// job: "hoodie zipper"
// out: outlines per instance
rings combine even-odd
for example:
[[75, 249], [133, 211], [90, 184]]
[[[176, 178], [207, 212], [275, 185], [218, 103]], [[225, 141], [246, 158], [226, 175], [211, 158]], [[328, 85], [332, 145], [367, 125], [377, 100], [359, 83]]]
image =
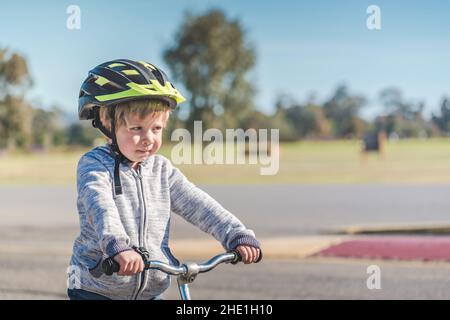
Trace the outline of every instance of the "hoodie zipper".
[[[137, 172], [133, 169], [131, 169], [134, 177], [139, 181], [140, 188], [141, 192], [141, 196], [142, 200], [141, 203], [143, 210], [143, 215], [144, 219], [141, 219], [141, 227], [139, 235], [139, 246], [141, 246], [145, 247], [145, 234], [146, 214], [146, 209], [145, 202], [144, 191], [141, 172], [141, 166], [139, 166], [138, 171], [140, 172]], [[138, 275], [139, 281], [138, 279], [139, 284], [136, 289], [137, 289], [137, 293], [133, 296], [133, 300], [136, 300], [139, 295], [143, 289], [143, 287], [147, 279], [146, 273], [145, 270], [142, 274]], [[106, 153], [111, 157], [111, 153], [101, 148], [98, 149]]]
[[[137, 172], [135, 174], [135, 178], [136, 176], [139, 181], [140, 191], [141, 200], [142, 198], [141, 204], [143, 209], [142, 212], [143, 214], [141, 220], [139, 239], [139, 246], [146, 247], [145, 238], [145, 229], [147, 217], [145, 200], [143, 183], [142, 178], [141, 171], [141, 167], [139, 167]], [[138, 297], [142, 292], [144, 288], [145, 283], [147, 279], [147, 274], [144, 270], [144, 272], [137, 276], [140, 276], [140, 280], [138, 290], [133, 299], [133, 300], [137, 300]]]

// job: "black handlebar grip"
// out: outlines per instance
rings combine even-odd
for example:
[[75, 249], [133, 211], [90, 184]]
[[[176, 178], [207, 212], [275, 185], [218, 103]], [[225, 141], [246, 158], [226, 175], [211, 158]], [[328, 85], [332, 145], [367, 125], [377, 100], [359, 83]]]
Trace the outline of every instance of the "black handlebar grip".
[[[237, 257], [236, 258], [233, 262], [230, 263], [234, 264], [238, 264], [237, 263], [242, 261], [242, 257], [238, 250], [232, 250], [231, 252], [236, 254]], [[261, 261], [263, 257], [263, 253], [261, 249], [259, 249], [260, 253], [258, 258], [256, 262], [255, 260], [255, 263], [259, 263]]]
[[106, 258], [102, 263], [102, 270], [106, 275], [110, 276], [114, 273], [119, 272], [120, 268], [120, 265], [112, 258]]
[[235, 260], [230, 263], [232, 264], [237, 264], [237, 263], [242, 261], [242, 257], [240, 253], [236, 250], [231, 250], [231, 253], [234, 253], [236, 255], [236, 259]]
[[257, 260], [256, 262], [255, 260], [255, 263], [259, 263], [262, 259], [263, 257], [263, 253], [261, 249], [259, 249], [259, 256]]

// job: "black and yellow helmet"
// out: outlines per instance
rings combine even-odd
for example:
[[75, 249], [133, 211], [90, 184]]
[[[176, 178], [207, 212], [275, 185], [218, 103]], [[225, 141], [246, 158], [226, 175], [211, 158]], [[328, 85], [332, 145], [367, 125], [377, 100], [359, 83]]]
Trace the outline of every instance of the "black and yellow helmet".
[[185, 99], [168, 79], [166, 75], [162, 70], [151, 64], [143, 61], [134, 61], [126, 59], [119, 59], [100, 64], [89, 72], [88, 76], [84, 81], [80, 90], [78, 111], [80, 120], [87, 120], [95, 118], [94, 107], [112, 106], [127, 101], [141, 99], [159, 99], [167, 102], [172, 109], [185, 100]]
[[[121, 162], [126, 161], [131, 162], [121, 152], [118, 145], [115, 130], [115, 106], [123, 102], [141, 99], [156, 99], [166, 101], [170, 107], [174, 109], [177, 105], [186, 100], [169, 81], [166, 75], [162, 70], [151, 64], [143, 61], [135, 61], [124, 59], [119, 59], [100, 64], [89, 72], [88, 76], [84, 81], [80, 90], [78, 111], [80, 120], [88, 120], [92, 119], [92, 124], [112, 140], [111, 147], [115, 155], [114, 182], [115, 195], [122, 195], [122, 190], [119, 167]], [[99, 107], [111, 107], [112, 116], [111, 130], [108, 130], [101, 122], [99, 116]]]

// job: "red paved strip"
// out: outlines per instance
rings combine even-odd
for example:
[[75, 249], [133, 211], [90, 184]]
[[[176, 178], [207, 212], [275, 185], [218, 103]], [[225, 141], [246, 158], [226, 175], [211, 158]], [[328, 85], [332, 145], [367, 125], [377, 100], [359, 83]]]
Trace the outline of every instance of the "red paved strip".
[[438, 260], [443, 261], [450, 260], [450, 236], [377, 236], [345, 241], [339, 244], [332, 246], [317, 253], [313, 256], [329, 256], [342, 257], [365, 258], [374, 258], [404, 260], [419, 260], [434, 261]]

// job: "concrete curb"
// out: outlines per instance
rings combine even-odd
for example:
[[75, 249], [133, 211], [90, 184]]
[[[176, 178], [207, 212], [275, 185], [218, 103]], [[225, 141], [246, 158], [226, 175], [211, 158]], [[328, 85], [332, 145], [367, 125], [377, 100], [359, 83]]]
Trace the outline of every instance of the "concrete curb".
[[323, 234], [336, 235], [359, 235], [382, 234], [441, 234], [450, 234], [450, 225], [447, 221], [442, 223], [418, 224], [402, 224], [394, 225], [396, 224], [383, 225], [361, 226], [351, 226], [340, 228], [324, 230]]
[[[315, 254], [329, 247], [341, 243], [349, 237], [335, 236], [299, 236], [297, 237], [263, 238], [258, 240], [260, 241], [263, 253], [265, 259], [301, 259]], [[182, 240], [176, 240], [171, 243], [171, 249], [174, 255], [182, 259], [186, 258], [197, 259], [204, 259], [220, 253], [224, 251], [221, 245], [214, 239], [209, 240], [186, 239]]]

